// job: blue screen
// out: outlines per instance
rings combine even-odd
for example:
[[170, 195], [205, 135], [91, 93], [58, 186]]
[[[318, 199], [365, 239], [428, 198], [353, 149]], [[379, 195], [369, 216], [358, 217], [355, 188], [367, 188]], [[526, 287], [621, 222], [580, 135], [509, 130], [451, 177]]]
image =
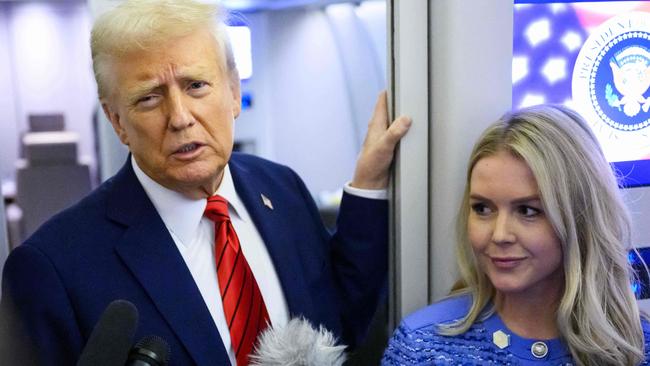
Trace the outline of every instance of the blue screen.
[[650, 248], [646, 247], [642, 248], [637, 248], [637, 252], [630, 251], [628, 255], [628, 259], [636, 274], [636, 279], [632, 284], [632, 288], [635, 294], [638, 299], [646, 299], [650, 298], [650, 277], [644, 264], [644, 261], [646, 264], [650, 263]]
[[638, 1], [528, 1], [515, 1], [513, 49], [513, 87], [512, 102], [514, 109], [541, 103], [557, 103], [566, 105], [581, 113], [589, 123], [600, 143], [606, 157], [622, 178], [622, 185], [626, 187], [647, 186], [650, 182], [650, 2]]

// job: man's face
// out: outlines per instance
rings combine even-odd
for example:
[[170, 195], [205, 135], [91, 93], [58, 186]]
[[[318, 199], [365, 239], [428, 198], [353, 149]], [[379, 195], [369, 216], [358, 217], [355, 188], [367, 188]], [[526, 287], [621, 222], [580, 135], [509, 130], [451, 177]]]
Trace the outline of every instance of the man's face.
[[238, 80], [232, 80], [223, 67], [214, 37], [205, 29], [160, 45], [154, 50], [141, 50], [133, 51], [111, 61], [109, 69], [113, 77], [109, 82], [110, 95], [102, 100], [102, 106], [120, 139], [129, 148], [140, 168], [153, 180], [164, 186], [193, 198], [206, 197], [214, 193], [220, 182], [224, 167], [229, 160], [233, 144], [233, 120], [238, 116], [241, 106]]

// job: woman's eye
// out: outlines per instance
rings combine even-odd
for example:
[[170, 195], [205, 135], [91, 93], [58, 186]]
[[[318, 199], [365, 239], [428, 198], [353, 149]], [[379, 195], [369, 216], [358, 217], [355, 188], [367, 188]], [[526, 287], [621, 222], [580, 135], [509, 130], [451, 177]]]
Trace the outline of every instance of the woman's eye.
[[519, 214], [527, 218], [530, 218], [538, 216], [542, 212], [541, 210], [534, 207], [523, 205], [525, 206], [520, 206], [518, 209]]
[[485, 216], [490, 214], [492, 212], [491, 210], [486, 204], [482, 203], [475, 203], [471, 205], [472, 212], [473, 210], [477, 215], [481, 216]]

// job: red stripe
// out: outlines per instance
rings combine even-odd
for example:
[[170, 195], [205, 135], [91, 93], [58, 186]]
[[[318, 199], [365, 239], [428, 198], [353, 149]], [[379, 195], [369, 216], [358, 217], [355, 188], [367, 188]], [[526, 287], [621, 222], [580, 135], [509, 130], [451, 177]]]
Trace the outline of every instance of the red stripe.
[[[246, 284], [248, 283], [248, 270], [244, 275], [244, 282], [240, 291], [235, 309], [234, 309], [230, 320], [227, 327], [231, 328], [239, 307], [242, 298], [245, 291]], [[251, 285], [248, 286], [252, 286], [252, 283]]]
[[251, 299], [247, 314], [250, 315], [246, 317], [246, 322], [243, 328], [243, 332], [238, 346], [236, 349], [236, 354], [240, 354], [239, 353], [242, 349], [243, 342], [245, 338], [246, 334], [248, 330], [248, 326], [250, 319], [251, 310], [252, 310], [255, 298], [255, 286], [251, 286]]
[[222, 296], [221, 294], [222, 299], [225, 299], [231, 282], [238, 264], [241, 252], [241, 250], [236, 253], [236, 255], [233, 266], [228, 277], [228, 280], [223, 291]]

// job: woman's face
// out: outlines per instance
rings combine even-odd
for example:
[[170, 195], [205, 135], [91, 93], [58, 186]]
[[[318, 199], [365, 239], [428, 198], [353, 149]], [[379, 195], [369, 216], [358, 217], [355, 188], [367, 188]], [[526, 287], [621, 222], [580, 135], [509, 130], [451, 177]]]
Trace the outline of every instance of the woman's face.
[[473, 168], [470, 179], [470, 211], [468, 221], [468, 237], [480, 266], [499, 294], [506, 295], [510, 294], [546, 296], [559, 293], [563, 286], [562, 250], [560, 242], [544, 211], [536, 180], [527, 164], [507, 151], [501, 151], [480, 159]]

